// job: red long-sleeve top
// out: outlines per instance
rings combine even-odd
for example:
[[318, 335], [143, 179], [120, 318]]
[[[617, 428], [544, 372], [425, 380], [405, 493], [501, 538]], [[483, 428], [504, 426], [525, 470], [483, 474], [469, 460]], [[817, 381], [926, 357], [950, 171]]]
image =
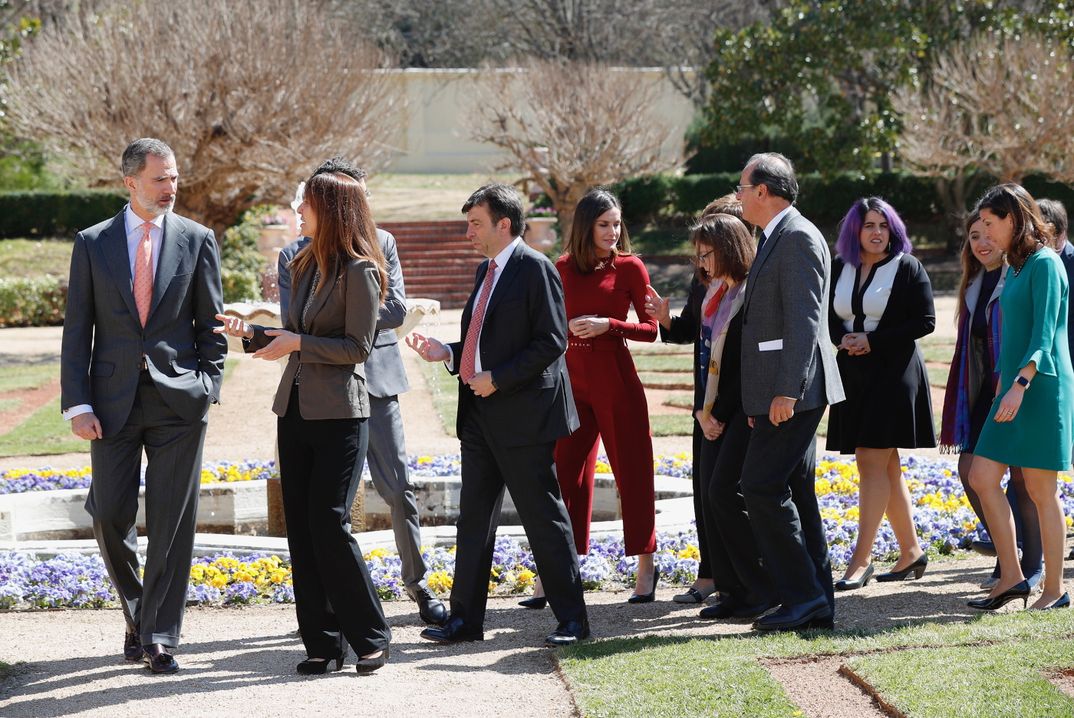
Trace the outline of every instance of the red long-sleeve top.
[[[642, 261], [636, 256], [617, 256], [612, 264], [585, 274], [579, 272], [574, 262], [567, 254], [557, 259], [556, 266], [560, 274], [564, 290], [567, 321], [580, 316], [594, 315], [611, 319], [609, 331], [591, 340], [570, 337], [571, 342], [598, 342], [609, 339], [618, 341], [625, 339], [648, 342], [654, 342], [658, 335], [658, 323], [644, 310], [646, 287], [649, 283], [649, 275]], [[638, 318], [638, 322], [627, 321], [627, 313], [632, 303]]]

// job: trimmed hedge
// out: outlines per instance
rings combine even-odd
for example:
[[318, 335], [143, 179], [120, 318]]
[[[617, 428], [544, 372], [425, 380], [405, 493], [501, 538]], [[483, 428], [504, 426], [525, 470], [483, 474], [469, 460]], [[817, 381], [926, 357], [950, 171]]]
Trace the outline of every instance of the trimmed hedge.
[[[892, 204], [908, 222], [933, 222], [939, 219], [942, 212], [933, 180], [903, 172], [866, 174], [848, 172], [834, 175], [811, 173], [799, 176], [800, 193], [797, 205], [802, 212], [817, 224], [833, 224], [839, 221], [857, 198], [869, 195], [880, 195]], [[665, 175], [634, 178], [614, 185], [613, 189], [621, 198], [627, 223], [634, 226], [647, 224], [660, 217], [671, 218], [694, 217], [713, 199], [732, 192], [741, 178], [738, 172], [677, 176]]]
[[62, 325], [66, 303], [67, 287], [67, 278], [45, 277], [33, 278], [0, 278], [0, 327], [16, 327]]
[[106, 190], [81, 190], [68, 192], [52, 191], [18, 191], [0, 192], [0, 238], [23, 237], [43, 237], [72, 235], [118, 213], [129, 199], [126, 195]]

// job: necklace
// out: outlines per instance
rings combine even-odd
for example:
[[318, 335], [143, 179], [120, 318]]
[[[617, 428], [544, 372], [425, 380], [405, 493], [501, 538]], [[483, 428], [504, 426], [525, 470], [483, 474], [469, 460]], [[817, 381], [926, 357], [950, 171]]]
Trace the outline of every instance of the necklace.
[[594, 271], [598, 270], [602, 270], [612, 265], [613, 260], [611, 256], [598, 260], [594, 267]]
[[1031, 256], [1036, 253], [1037, 249], [1044, 245], [1042, 241], [1038, 239], [1037, 246], [1033, 248], [1033, 251], [1028, 254], [1019, 265], [1015, 266], [1012, 262], [1011, 265], [1014, 276], [1018, 276]]

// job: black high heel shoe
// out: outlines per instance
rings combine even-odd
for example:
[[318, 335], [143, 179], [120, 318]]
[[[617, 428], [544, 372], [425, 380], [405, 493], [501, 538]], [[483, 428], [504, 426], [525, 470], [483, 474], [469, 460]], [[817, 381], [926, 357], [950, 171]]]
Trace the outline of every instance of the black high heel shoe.
[[1071, 601], [1069, 592], [1065, 592], [1059, 599], [1039, 610], [1047, 610], [1065, 608], [1069, 608], [1071, 605]]
[[967, 606], [979, 610], [993, 611], [998, 609], [1010, 602], [1019, 598], [1023, 600], [1023, 609], [1026, 606], [1031, 589], [1027, 580], [1023, 580], [1005, 591], [993, 597], [987, 597], [968, 601]]
[[367, 674], [375, 671], [384, 666], [389, 661], [390, 647], [386, 645], [379, 656], [368, 658], [360, 658], [356, 663], [356, 672], [359, 674]]
[[853, 590], [865, 587], [874, 575], [874, 568], [872, 563], [870, 563], [860, 577], [856, 579], [841, 579], [834, 584], [834, 591], [844, 591]]
[[897, 571], [892, 571], [877, 575], [874, 579], [878, 582], [891, 582], [904, 580], [912, 573], [915, 579], [920, 579], [927, 567], [928, 563], [927, 553], [923, 553], [920, 557], [904, 569]]
[[341, 655], [333, 658], [309, 658], [299, 663], [296, 668], [297, 673], [304, 675], [319, 675], [326, 674], [329, 666], [330, 662], [335, 661], [335, 666], [334, 671], [341, 671], [345, 655]]
[[547, 604], [547, 598], [544, 596], [536, 596], [518, 601], [518, 605], [528, 609], [540, 610], [545, 608]]
[[659, 579], [659, 570], [654, 564], [653, 575], [652, 590], [646, 594], [641, 594], [633, 593], [626, 601], [631, 604], [637, 604], [653, 602], [655, 599], [655, 593]]

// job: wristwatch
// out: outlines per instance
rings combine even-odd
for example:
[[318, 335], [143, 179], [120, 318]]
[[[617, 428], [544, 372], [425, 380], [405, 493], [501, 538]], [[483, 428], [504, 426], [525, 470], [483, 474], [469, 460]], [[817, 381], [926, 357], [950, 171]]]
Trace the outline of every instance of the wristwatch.
[[1031, 384], [1030, 380], [1020, 374], [1016, 376], [1015, 383], [1021, 386], [1027, 391]]

